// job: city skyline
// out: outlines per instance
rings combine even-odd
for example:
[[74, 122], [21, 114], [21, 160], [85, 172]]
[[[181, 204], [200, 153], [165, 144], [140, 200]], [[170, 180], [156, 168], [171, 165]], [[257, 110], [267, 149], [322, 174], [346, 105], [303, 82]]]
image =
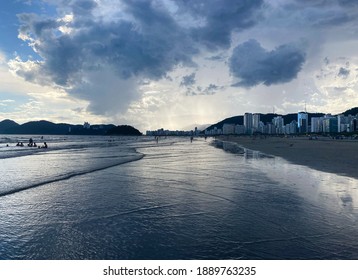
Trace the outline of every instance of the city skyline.
[[[357, 123], [354, 124], [354, 129], [349, 131], [353, 124], [349, 124], [347, 117], [350, 117], [350, 121], [354, 120], [358, 121], [358, 114], [351, 114], [350, 111], [354, 112], [358, 110], [358, 107], [354, 107], [335, 115], [329, 113], [319, 112], [311, 113], [313, 112], [302, 111], [295, 113], [284, 114], [268, 113], [253, 113], [247, 112], [243, 115], [239, 115], [230, 117], [213, 124], [209, 124], [198, 126], [189, 127], [185, 129], [180, 128], [172, 129], [168, 129], [163, 127], [152, 130], [145, 130], [141, 132], [146, 135], [176, 135], [180, 136], [193, 135], [199, 135], [199, 133], [205, 131], [206, 134], [251, 134], [254, 132], [260, 132], [266, 134], [287, 134], [308, 133], [351, 132], [356, 131], [356, 127]], [[324, 129], [322, 122], [326, 119], [335, 119], [335, 126], [337, 126], [337, 131], [330, 131], [330, 128]], [[90, 129], [92, 126], [97, 127], [103, 125], [115, 125], [117, 124], [91, 123], [85, 121], [82, 125], [84, 129]], [[290, 115], [297, 115], [297, 120], [284, 124], [284, 118]], [[227, 129], [226, 133], [224, 127], [215, 130], [209, 128], [218, 124], [223, 122], [223, 126], [227, 125]], [[261, 121], [261, 116], [267, 116], [270, 115], [274, 115], [271, 121], [265, 122]], [[228, 119], [237, 118], [238, 117], [242, 117], [242, 123], [234, 122], [236, 123], [225, 121]], [[35, 122], [51, 122], [47, 120], [35, 120], [26, 123]], [[66, 123], [71, 126], [81, 126], [80, 123]], [[266, 132], [262, 129], [268, 124], [272, 124], [272, 128], [265, 128]], [[13, 120], [7, 119], [5, 120], [0, 120], [0, 124], [4, 121]], [[325, 127], [331, 127], [328, 122]], [[313, 117], [309, 118], [309, 115], [314, 115]], [[54, 123], [57, 124], [65, 124], [63, 123]], [[319, 117], [315, 115], [323, 115]], [[339, 127], [343, 125], [342, 129]], [[258, 128], [260, 127], [261, 131]]]
[[[262, 113], [251, 113], [247, 112], [243, 115], [233, 116], [223, 120], [215, 124], [200, 128], [196, 127], [192, 129], [183, 130], [181, 129], [171, 130], [163, 127], [153, 130], [147, 130], [145, 134], [148, 135], [161, 135], [165, 136], [172, 135], [182, 136], [193, 135], [198, 135], [203, 132], [208, 135], [235, 134], [252, 134], [255, 132], [259, 132], [265, 134], [294, 134], [317, 133], [329, 133], [352, 132], [357, 131], [358, 114], [351, 114], [350, 112], [358, 111], [358, 106], [347, 110], [336, 115], [332, 115], [331, 113], [315, 112], [303, 112], [291, 113], [284, 115], [273, 113], [266, 114]], [[296, 115], [296, 119], [289, 123], [285, 123], [284, 118], [290, 115]], [[261, 121], [261, 116], [264, 116], [266, 120], [268, 115], [273, 115], [276, 116], [267, 122]], [[330, 122], [332, 120], [336, 120], [335, 126], [338, 131], [333, 131]], [[237, 121], [237, 117], [242, 117], [242, 121]], [[324, 128], [323, 122], [329, 120]], [[232, 119], [236, 119], [236, 121], [232, 121]]]
[[33, 0], [29, 1], [2, 1], [0, 5], [0, 37], [0, 119], [12, 119], [19, 123], [43, 119], [54, 122], [81, 123], [124, 123], [132, 125], [142, 131], [164, 127], [171, 129], [181, 129], [192, 125], [209, 124], [234, 115], [243, 114], [247, 111], [267, 113], [274, 111], [279, 114], [301, 111], [307, 106], [307, 111], [339, 113], [358, 104], [358, 72], [357, 39], [358, 5], [356, 1], [343, 0], [321, 1], [276, 0], [230, 1], [173, 1], [167, 0], [137, 1], [87, 0]]
[[[222, 121], [222, 128], [212, 125], [204, 131], [206, 135], [221, 135], [242, 134], [251, 135], [256, 133], [265, 134], [293, 134], [328, 133], [349, 133], [358, 131], [358, 112], [353, 115], [347, 112], [352, 110], [346, 110], [348, 111], [336, 115], [319, 113], [297, 112], [297, 119], [295, 119], [285, 123], [284, 117], [295, 114], [282, 115], [272, 114], [276, 116], [268, 121], [266, 116], [266, 122], [260, 120], [260, 116], [266, 114], [256, 113], [244, 113], [242, 124], [237, 122]], [[351, 109], [358, 109], [357, 107]]]

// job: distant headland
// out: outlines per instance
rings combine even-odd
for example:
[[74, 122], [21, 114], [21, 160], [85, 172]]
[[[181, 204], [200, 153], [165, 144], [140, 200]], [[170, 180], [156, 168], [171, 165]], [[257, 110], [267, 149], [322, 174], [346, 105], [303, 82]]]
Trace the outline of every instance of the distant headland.
[[118, 135], [139, 136], [143, 134], [140, 131], [133, 127], [128, 125], [121, 125], [117, 126], [113, 124], [99, 124], [91, 125], [86, 122], [82, 125], [78, 125], [63, 123], [53, 123], [45, 120], [35, 121], [28, 122], [21, 125], [11, 120], [7, 119], [0, 122], [0, 134], [23, 134], [64, 135]]

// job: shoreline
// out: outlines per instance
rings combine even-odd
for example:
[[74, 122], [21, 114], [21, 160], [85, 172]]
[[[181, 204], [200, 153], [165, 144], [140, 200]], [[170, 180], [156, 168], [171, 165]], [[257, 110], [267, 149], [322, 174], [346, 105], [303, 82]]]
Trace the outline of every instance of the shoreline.
[[219, 136], [218, 139], [223, 141], [234, 142], [248, 149], [262, 152], [266, 154], [282, 158], [292, 163], [309, 167], [321, 171], [340, 175], [358, 179], [358, 171], [357, 167], [358, 159], [358, 141], [354, 140], [336, 140], [323, 137], [316, 140], [311, 140], [307, 137], [294, 137], [288, 138], [271, 136], [267, 137], [237, 136], [231, 135], [229, 136]]

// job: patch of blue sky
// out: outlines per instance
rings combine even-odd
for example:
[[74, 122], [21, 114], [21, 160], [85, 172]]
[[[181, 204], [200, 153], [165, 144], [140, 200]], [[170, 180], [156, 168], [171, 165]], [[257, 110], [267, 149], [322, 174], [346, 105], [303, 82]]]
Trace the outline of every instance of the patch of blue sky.
[[16, 108], [29, 102], [33, 99], [30, 97], [18, 94], [3, 92], [0, 91], [0, 113], [13, 112]]
[[16, 0], [14, 1], [0, 1], [0, 50], [5, 54], [8, 59], [18, 56], [26, 60], [30, 57], [36, 59], [41, 59], [33, 50], [27, 43], [18, 38], [18, 31], [21, 24], [17, 16], [18, 14], [25, 13], [37, 13], [41, 10], [41, 13], [47, 16], [52, 16], [56, 14], [56, 8], [48, 3], [38, 0]]

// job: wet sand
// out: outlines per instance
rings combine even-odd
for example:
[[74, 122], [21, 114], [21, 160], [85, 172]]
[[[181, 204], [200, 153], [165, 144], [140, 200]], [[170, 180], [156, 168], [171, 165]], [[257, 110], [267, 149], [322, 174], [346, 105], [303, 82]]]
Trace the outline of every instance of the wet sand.
[[264, 138], [245, 136], [221, 136], [219, 139], [226, 141], [234, 142], [246, 148], [258, 151], [275, 156], [281, 157], [295, 164], [304, 165], [317, 170], [347, 176], [358, 179], [358, 140], [335, 140], [324, 137], [322, 137], [317, 140], [311, 140], [307, 137], [295, 137], [291, 138], [271, 137]]

